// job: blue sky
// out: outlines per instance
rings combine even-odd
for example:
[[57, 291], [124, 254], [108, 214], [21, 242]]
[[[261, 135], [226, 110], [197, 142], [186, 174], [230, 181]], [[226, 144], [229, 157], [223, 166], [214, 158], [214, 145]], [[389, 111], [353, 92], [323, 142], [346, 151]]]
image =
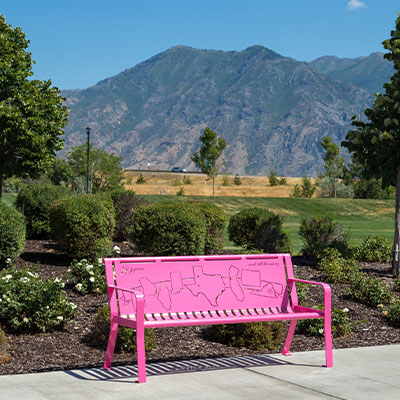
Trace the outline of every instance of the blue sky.
[[175, 45], [185, 45], [202, 49], [233, 50], [239, 51], [257, 43], [284, 55], [303, 61], [310, 61], [321, 56], [355, 57], [367, 55], [376, 51], [384, 51], [381, 42], [390, 36], [390, 31], [395, 27], [396, 11], [400, 11], [400, 0], [200, 0], [95, 0], [70, 0], [66, 1], [44, 0], [0, 0], [0, 13], [5, 15], [9, 24], [21, 27], [31, 43], [29, 48], [35, 61], [34, 74], [35, 79], [51, 79], [54, 85], [62, 89], [86, 88], [101, 80], [114, 75]]

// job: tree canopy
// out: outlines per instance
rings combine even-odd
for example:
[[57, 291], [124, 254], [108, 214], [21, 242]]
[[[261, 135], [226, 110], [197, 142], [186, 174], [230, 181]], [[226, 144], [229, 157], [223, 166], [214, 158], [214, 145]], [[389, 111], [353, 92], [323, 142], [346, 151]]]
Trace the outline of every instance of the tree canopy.
[[386, 40], [382, 44], [388, 51], [383, 57], [393, 63], [395, 72], [391, 78], [390, 82], [384, 84], [385, 93], [375, 95], [375, 100], [371, 108], [365, 110], [366, 121], [361, 120], [355, 116], [352, 120], [352, 125], [356, 128], [347, 133], [346, 140], [342, 142], [342, 146], [346, 147], [353, 156], [353, 160], [362, 166], [364, 175], [369, 178], [381, 178], [384, 186], [396, 185], [396, 207], [393, 261], [393, 271], [395, 275], [399, 275], [400, 220], [400, 102], [400, 13], [396, 21], [396, 29], [391, 31], [391, 38]]
[[63, 147], [63, 141], [60, 137], [63, 133], [62, 129], [67, 122], [68, 109], [63, 104], [64, 99], [60, 95], [60, 91], [55, 87], [51, 87], [51, 81], [30, 80], [29, 77], [33, 75], [31, 54], [26, 51], [29, 43], [23, 31], [18, 27], [14, 29], [7, 23], [5, 17], [0, 14], [0, 197], [2, 193], [2, 187], [3, 177], [16, 176], [36, 176], [47, 170], [54, 160], [55, 153]]

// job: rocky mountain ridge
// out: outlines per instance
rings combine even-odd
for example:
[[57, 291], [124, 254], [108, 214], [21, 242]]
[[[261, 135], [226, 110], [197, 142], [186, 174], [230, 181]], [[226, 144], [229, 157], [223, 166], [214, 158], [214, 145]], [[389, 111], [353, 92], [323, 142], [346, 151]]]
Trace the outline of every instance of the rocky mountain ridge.
[[321, 141], [327, 134], [339, 143], [350, 128], [350, 119], [355, 114], [360, 115], [373, 101], [372, 92], [350, 82], [339, 81], [334, 73], [337, 60], [319, 59], [309, 63], [282, 56], [262, 46], [253, 46], [241, 51], [200, 50], [184, 46], [176, 46], [85, 90], [63, 91], [70, 110], [69, 122], [65, 130], [66, 145], [63, 154], [86, 139], [85, 127], [91, 125], [94, 145], [123, 157], [123, 166], [145, 169], [149, 166], [166, 169], [176, 166], [194, 169], [191, 157], [200, 145], [199, 137], [206, 125], [225, 138], [228, 144], [224, 156], [226, 160], [225, 170], [231, 173], [265, 175], [273, 166], [280, 175], [292, 176], [315, 175], [323, 163]]

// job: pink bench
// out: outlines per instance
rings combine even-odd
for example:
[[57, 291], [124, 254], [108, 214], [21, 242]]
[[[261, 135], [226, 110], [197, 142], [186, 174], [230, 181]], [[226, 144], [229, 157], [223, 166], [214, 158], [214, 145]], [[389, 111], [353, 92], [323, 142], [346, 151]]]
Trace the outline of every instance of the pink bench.
[[[306, 281], [294, 278], [290, 254], [260, 254], [248, 255], [120, 258], [104, 258], [111, 315], [111, 327], [104, 367], [110, 370], [119, 325], [135, 329], [137, 342], [138, 376], [139, 383], [146, 381], [146, 368], [144, 338], [144, 328], [236, 323], [248, 322], [292, 320], [283, 349], [283, 354], [288, 355], [295, 329], [298, 320], [320, 318], [324, 318], [326, 363], [327, 367], [333, 367], [331, 328], [331, 293], [329, 285], [323, 283]], [[295, 282], [302, 282], [322, 286], [324, 291], [324, 311], [298, 306]]]

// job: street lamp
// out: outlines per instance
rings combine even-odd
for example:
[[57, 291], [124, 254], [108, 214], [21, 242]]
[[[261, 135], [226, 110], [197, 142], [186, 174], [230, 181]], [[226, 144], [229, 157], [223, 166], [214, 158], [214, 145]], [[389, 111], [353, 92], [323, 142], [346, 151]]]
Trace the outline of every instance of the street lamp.
[[91, 129], [90, 126], [87, 126], [86, 130], [87, 134], [87, 171], [86, 176], [87, 179], [86, 184], [86, 193], [89, 194], [89, 145], [90, 133]]

